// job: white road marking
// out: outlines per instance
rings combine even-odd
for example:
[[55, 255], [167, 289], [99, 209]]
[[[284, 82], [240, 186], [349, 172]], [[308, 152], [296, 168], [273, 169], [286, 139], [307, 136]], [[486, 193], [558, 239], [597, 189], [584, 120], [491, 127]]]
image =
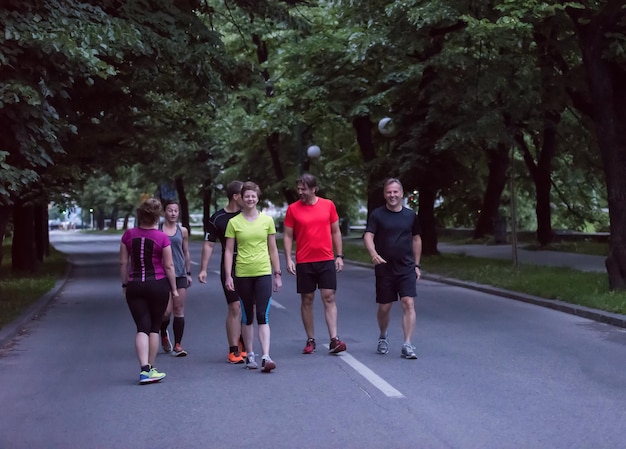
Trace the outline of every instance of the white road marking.
[[[393, 398], [404, 398], [405, 396], [365, 365], [346, 352], [343, 352], [340, 357], [346, 363], [354, 369], [354, 370], [361, 375], [375, 387], [388, 397]], [[279, 309], [285, 310], [287, 308], [272, 298], [270, 305]], [[220, 274], [220, 271], [212, 271], [216, 274]], [[329, 348], [328, 344], [324, 344], [327, 350]]]
[[[404, 398], [405, 396], [361, 362], [346, 352], [342, 352], [340, 356], [341, 360], [348, 364], [350, 366], [384, 394], [389, 397], [394, 398]], [[328, 350], [329, 344], [323, 344]]]
[[279, 309], [286, 310], [286, 307], [281, 304], [275, 300], [273, 298], [270, 303], [270, 306], [273, 306]]

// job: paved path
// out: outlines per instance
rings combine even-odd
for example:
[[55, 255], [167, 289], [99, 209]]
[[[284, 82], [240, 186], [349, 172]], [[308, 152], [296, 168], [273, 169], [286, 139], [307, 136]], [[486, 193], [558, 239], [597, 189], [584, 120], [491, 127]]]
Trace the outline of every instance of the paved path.
[[[557, 267], [570, 267], [581, 271], [596, 272], [606, 272], [605, 263], [605, 257], [564, 252], [541, 250], [527, 250], [517, 247], [517, 258], [519, 263], [550, 266]], [[461, 245], [457, 245], [441, 242], [438, 246], [439, 251], [443, 253], [465, 254], [469, 256], [486, 258], [507, 260], [513, 263], [514, 257], [513, 248], [511, 244], [501, 245], [483, 245], [477, 244]]]
[[[272, 355], [279, 367], [268, 376], [225, 363], [224, 319], [226, 308], [216, 272], [218, 259], [213, 257], [209, 284], [195, 285], [189, 290], [185, 344], [190, 356], [179, 360], [160, 353], [156, 365], [169, 375], [160, 385], [137, 386], [137, 365], [133, 348], [134, 328], [119, 286], [116, 239], [105, 241], [84, 238], [79, 241], [57, 241], [54, 246], [70, 253], [75, 266], [67, 282], [56, 291], [44, 314], [28, 323], [19, 337], [0, 349], [0, 403], [4, 405], [0, 423], [0, 448], [151, 448], [278, 448], [407, 449], [621, 448], [626, 440], [626, 333], [622, 329], [492, 294], [424, 279], [418, 285], [416, 345], [419, 359], [411, 362], [400, 358], [400, 306], [393, 307], [390, 331], [391, 352], [384, 357], [375, 353], [377, 333], [371, 267], [349, 264], [339, 278], [338, 306], [340, 335], [348, 344], [348, 351], [338, 356], [325, 355], [326, 331], [318, 298], [315, 310], [319, 351], [307, 357], [300, 353], [304, 340], [293, 276], [285, 276], [285, 286], [274, 298], [270, 317], [272, 325]], [[199, 242], [192, 242], [192, 260], [199, 260]]]

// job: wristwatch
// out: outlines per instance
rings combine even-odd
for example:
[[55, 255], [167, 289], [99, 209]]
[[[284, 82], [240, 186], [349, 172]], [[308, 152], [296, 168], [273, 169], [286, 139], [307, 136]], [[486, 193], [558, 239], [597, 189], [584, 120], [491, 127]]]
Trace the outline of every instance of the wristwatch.
[[344, 254], [338, 254], [337, 253], [336, 258], [339, 258], [344, 259], [345, 255], [344, 257]]

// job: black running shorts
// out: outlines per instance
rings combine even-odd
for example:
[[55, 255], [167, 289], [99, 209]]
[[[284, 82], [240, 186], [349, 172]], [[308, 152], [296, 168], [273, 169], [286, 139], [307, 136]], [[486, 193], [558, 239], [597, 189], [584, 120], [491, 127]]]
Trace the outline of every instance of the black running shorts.
[[327, 261], [304, 263], [297, 264], [296, 268], [297, 282], [297, 293], [309, 293], [314, 292], [317, 288], [324, 289], [336, 290], [337, 284], [337, 280], [335, 264], [334, 260]]
[[385, 304], [393, 302], [403, 297], [411, 297], [415, 298], [417, 294], [416, 286], [417, 278], [414, 272], [401, 275], [394, 275], [376, 276], [376, 302], [380, 304]]

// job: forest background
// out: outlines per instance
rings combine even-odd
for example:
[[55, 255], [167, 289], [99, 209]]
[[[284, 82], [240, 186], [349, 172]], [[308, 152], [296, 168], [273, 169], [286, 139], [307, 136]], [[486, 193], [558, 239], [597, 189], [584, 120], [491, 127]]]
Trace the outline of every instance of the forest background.
[[[343, 219], [358, 219], [360, 204], [369, 210], [383, 203], [380, 186], [386, 176], [400, 177], [423, 226], [424, 254], [437, 254], [437, 235], [441, 228], [470, 227], [476, 239], [491, 235], [504, 216], [514, 228], [534, 230], [539, 246], [550, 245], [557, 229], [610, 232], [607, 272], [611, 289], [626, 289], [626, 76], [626, 8], [621, 0], [567, 2], [523, 0], [441, 1], [155, 0], [115, 1], [5, 0], [0, 7], [0, 239], [12, 237], [12, 270], [33, 272], [49, 253], [48, 224], [50, 203], [67, 212], [78, 206], [92, 211], [97, 228], [131, 216], [141, 199], [149, 195], [174, 195], [180, 200], [183, 224], [189, 226], [190, 210], [200, 210], [207, 218], [231, 179], [253, 180], [261, 186], [264, 200], [280, 206], [296, 200], [295, 178], [307, 170], [318, 176], [323, 195], [334, 200]], [[321, 147], [320, 158], [308, 158], [307, 147]]]

